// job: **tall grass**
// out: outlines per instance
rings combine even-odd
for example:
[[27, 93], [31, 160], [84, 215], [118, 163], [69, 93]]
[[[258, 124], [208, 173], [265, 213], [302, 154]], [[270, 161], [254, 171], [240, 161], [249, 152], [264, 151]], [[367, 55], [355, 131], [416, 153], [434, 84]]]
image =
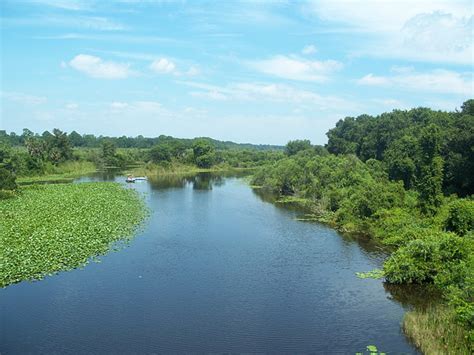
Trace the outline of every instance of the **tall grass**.
[[463, 354], [472, 354], [474, 350], [473, 344], [469, 337], [468, 330], [457, 323], [455, 318], [455, 314], [450, 308], [440, 305], [435, 305], [422, 310], [416, 310], [406, 313], [403, 322], [403, 328], [405, 333], [416, 346], [425, 354], [454, 354], [458, 355]]

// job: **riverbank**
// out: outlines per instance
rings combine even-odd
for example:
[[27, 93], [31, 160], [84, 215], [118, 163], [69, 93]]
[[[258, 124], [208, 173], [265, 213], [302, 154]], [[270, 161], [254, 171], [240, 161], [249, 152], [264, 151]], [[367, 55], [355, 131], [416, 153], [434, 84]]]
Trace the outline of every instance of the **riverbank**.
[[136, 176], [145, 176], [149, 177], [165, 175], [174, 175], [193, 174], [209, 172], [209, 173], [226, 172], [252, 171], [257, 168], [245, 168], [233, 167], [226, 164], [216, 165], [209, 168], [200, 168], [193, 164], [183, 164], [176, 162], [172, 162], [174, 163], [162, 164], [148, 163], [142, 166], [131, 168], [133, 169], [126, 169], [125, 172]]
[[470, 348], [466, 337], [466, 330], [456, 322], [456, 315], [451, 308], [439, 305], [420, 310], [414, 310], [406, 313], [403, 322], [403, 328], [405, 333], [418, 348], [425, 354], [468, 354], [472, 353], [472, 348]]
[[97, 171], [96, 165], [91, 162], [87, 161], [71, 161], [62, 163], [57, 166], [53, 166], [43, 174], [39, 174], [27, 176], [21, 176], [17, 177], [16, 182], [20, 185], [26, 185], [45, 182], [72, 182], [75, 178], [93, 173]]
[[[320, 202], [297, 194], [287, 195], [277, 193], [270, 201], [274, 203], [295, 206], [307, 213], [298, 220], [313, 221], [326, 224], [344, 234], [359, 237], [369, 238], [393, 256], [385, 262], [383, 270], [357, 274], [375, 278], [384, 278], [391, 283], [411, 283], [404, 275], [411, 275], [414, 284], [424, 280], [428, 284], [433, 284], [444, 293], [444, 299], [428, 309], [416, 308], [404, 315], [403, 330], [416, 346], [427, 354], [436, 353], [458, 354], [469, 353], [473, 350], [473, 331], [469, 326], [473, 307], [468, 295], [473, 287], [468, 275], [473, 272], [472, 261], [469, 265], [469, 256], [472, 252], [472, 239], [466, 235], [464, 239], [446, 232], [441, 228], [448, 217], [450, 200], [446, 199], [440, 213], [429, 222], [417, 216], [391, 213], [380, 214], [377, 219], [342, 218], [338, 211], [333, 211], [323, 208]], [[418, 228], [417, 238], [405, 245], [394, 242], [415, 230], [414, 225]], [[272, 190], [271, 186], [253, 185], [252, 188]]]
[[64, 184], [38, 185], [22, 187], [15, 198], [0, 201], [0, 228], [2, 239], [0, 246], [0, 287], [25, 280], [35, 280], [62, 270], [67, 270], [83, 266], [93, 257], [107, 253], [114, 242], [129, 240], [137, 227], [146, 215], [146, 209], [140, 196], [133, 190], [125, 188], [118, 184], [101, 182], [100, 183]]

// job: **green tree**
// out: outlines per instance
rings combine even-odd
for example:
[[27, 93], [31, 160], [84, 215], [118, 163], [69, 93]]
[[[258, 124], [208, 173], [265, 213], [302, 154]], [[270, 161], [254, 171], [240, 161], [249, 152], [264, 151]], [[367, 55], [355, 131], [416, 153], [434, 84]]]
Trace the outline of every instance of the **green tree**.
[[461, 112], [464, 114], [470, 115], [474, 116], [474, 99], [471, 99], [464, 102], [461, 107]]
[[384, 160], [387, 166], [388, 175], [391, 180], [402, 180], [405, 188], [410, 189], [414, 185], [416, 173], [416, 166], [415, 161], [418, 149], [418, 143], [415, 137], [409, 135], [405, 135], [392, 143], [385, 153]]
[[84, 141], [83, 142], [83, 137], [77, 132], [76, 131], [72, 131], [69, 135], [69, 140], [72, 146], [79, 147], [83, 145]]
[[68, 135], [64, 132], [58, 129], [54, 129], [52, 134], [47, 140], [48, 150], [48, 154], [49, 160], [55, 164], [72, 158], [72, 148], [69, 139]]
[[171, 161], [171, 150], [170, 146], [166, 143], [159, 143], [151, 148], [150, 151], [150, 158], [153, 162], [158, 163], [166, 161], [168, 162]]
[[294, 140], [288, 142], [285, 148], [285, 151], [288, 156], [291, 156], [296, 154], [301, 151], [306, 150], [308, 150], [312, 148], [311, 142], [308, 140]]
[[0, 144], [0, 190], [13, 190], [17, 188], [16, 181], [16, 177], [13, 171], [11, 159], [11, 148], [4, 144]]
[[430, 124], [422, 130], [419, 142], [420, 149], [419, 178], [418, 186], [420, 205], [422, 211], [427, 214], [434, 214], [437, 208], [441, 205], [442, 197], [443, 165], [443, 160], [440, 154], [440, 147], [441, 135], [439, 127], [433, 124]]
[[197, 166], [203, 168], [207, 168], [211, 167], [214, 163], [216, 158], [215, 153], [215, 149], [211, 142], [205, 139], [199, 139], [194, 142], [192, 147], [193, 151], [194, 160]]
[[105, 164], [106, 165], [115, 166], [117, 162], [117, 158], [116, 147], [115, 143], [111, 140], [107, 139], [108, 140], [103, 140], [101, 144], [101, 156], [102, 160]]

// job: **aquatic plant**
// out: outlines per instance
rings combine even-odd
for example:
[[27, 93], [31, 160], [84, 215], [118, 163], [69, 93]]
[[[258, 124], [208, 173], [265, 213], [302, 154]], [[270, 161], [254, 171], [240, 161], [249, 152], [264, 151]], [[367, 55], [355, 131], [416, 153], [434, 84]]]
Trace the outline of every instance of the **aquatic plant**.
[[84, 183], [77, 184], [36, 185], [23, 188], [16, 198], [0, 201], [0, 288], [24, 280], [40, 279], [47, 275], [85, 265], [92, 257], [106, 253], [115, 241], [128, 240], [132, 237], [137, 226], [145, 218], [146, 210], [143, 201], [135, 190], [125, 188], [115, 183]]

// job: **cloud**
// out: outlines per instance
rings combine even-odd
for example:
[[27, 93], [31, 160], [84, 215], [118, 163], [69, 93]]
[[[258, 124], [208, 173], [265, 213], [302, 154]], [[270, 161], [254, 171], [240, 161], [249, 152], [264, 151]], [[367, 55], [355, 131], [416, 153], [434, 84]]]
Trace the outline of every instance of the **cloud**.
[[70, 104], [66, 104], [65, 108], [69, 110], [75, 110], [79, 108], [79, 105], [75, 103], [68, 103]]
[[172, 61], [165, 58], [162, 58], [155, 60], [151, 63], [150, 67], [155, 73], [162, 74], [166, 74], [173, 73], [176, 69], [176, 65]]
[[263, 73], [286, 79], [301, 81], [310, 81], [323, 82], [327, 80], [329, 75], [330, 74], [342, 68], [342, 63], [334, 60], [319, 61], [315, 60], [308, 60], [300, 58], [296, 56], [290, 56], [278, 55], [269, 59], [253, 61], [249, 63], [251, 67]]
[[380, 76], [376, 76], [371, 73], [370, 73], [358, 80], [357, 83], [360, 85], [379, 85], [377, 86], [385, 85], [389, 84], [390, 80], [384, 77]]
[[122, 102], [114, 102], [110, 103], [110, 108], [113, 110], [121, 110], [128, 107], [128, 103]]
[[39, 105], [47, 102], [47, 98], [46, 97], [38, 96], [31, 95], [19, 92], [0, 92], [0, 94], [1, 98], [10, 101], [28, 105]]
[[369, 40], [362, 48], [360, 43], [356, 53], [368, 56], [399, 58], [421, 61], [446, 62], [464, 64], [471, 64], [473, 51], [472, 28], [474, 20], [471, 1], [466, 1], [418, 0], [420, 1], [370, 0], [334, 1], [328, 0], [312, 1], [306, 7], [321, 20], [326, 22], [324, 26], [331, 26], [336, 31], [345, 31], [352, 34], [362, 32]]
[[69, 63], [69, 66], [91, 77], [97, 78], [110, 79], [123, 79], [128, 77], [133, 73], [130, 69], [128, 64], [117, 63], [108, 61], [104, 61], [99, 57], [83, 54], [79, 54], [72, 59]]
[[321, 95], [312, 91], [299, 89], [289, 85], [269, 83], [258, 83], [246, 82], [234, 83], [224, 86], [211, 85], [197, 82], [186, 81], [180, 83], [200, 90], [189, 92], [193, 96], [218, 101], [226, 100], [241, 101], [276, 102], [290, 104], [306, 105], [319, 110], [338, 110], [342, 109], [351, 111], [359, 108], [359, 105], [343, 98], [329, 95]]
[[302, 54], [307, 55], [313, 54], [317, 52], [317, 48], [313, 45], [306, 45], [302, 50]]
[[40, 27], [50, 27], [73, 28], [88, 30], [111, 31], [123, 31], [129, 29], [124, 25], [111, 20], [105, 17], [95, 16], [78, 16], [80, 15], [72, 16], [51, 15], [49, 16], [42, 16], [23, 18], [6, 18], [2, 19], [2, 24], [9, 26], [30, 26], [35, 28]]
[[84, 1], [78, 0], [30, 0], [29, 3], [36, 5], [47, 6], [61, 9], [66, 10], [78, 11], [85, 10], [90, 10], [90, 6], [89, 6], [91, 2], [88, 3]]
[[155, 101], [144, 101], [122, 102], [117, 101], [109, 103], [109, 108], [112, 113], [123, 113], [127, 112], [127, 113], [131, 112], [140, 113], [161, 113], [165, 111], [160, 103]]
[[411, 90], [463, 95], [472, 96], [474, 93], [473, 73], [465, 74], [446, 70], [438, 69], [431, 71], [422, 73], [413, 71], [399, 72], [389, 76], [376, 76], [372, 74], [367, 75], [357, 81], [358, 85], [383, 86], [388, 86]]

